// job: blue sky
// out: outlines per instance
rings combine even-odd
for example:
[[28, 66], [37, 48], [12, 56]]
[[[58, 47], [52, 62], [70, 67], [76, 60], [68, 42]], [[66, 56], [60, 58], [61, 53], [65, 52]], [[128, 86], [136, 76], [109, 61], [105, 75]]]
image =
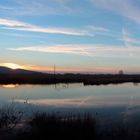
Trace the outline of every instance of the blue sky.
[[140, 56], [140, 2], [137, 0], [72, 0], [1, 0], [0, 5], [0, 65], [7, 63], [15, 63], [23, 66], [28, 69], [47, 71], [51, 71], [55, 63], [58, 71], [82, 72], [115, 73], [122, 69], [127, 73], [140, 73], [140, 66], [139, 64]]

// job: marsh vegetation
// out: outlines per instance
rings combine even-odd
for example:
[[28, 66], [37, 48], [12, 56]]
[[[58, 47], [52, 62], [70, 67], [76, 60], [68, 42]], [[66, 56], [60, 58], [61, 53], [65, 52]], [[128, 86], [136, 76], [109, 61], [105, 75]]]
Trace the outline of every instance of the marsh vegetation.
[[[78, 114], [76, 115], [72, 113], [66, 114], [60, 114], [59, 112], [55, 113], [39, 112], [34, 112], [30, 117], [25, 119], [21, 113], [14, 108], [10, 107], [5, 109], [5, 108], [1, 109], [0, 114], [1, 115], [0, 120], [0, 139], [5, 140], [14, 140], [43, 139], [59, 139], [63, 140], [68, 139], [76, 139], [87, 140], [85, 139], [91, 140], [95, 139], [96, 140], [104, 140], [102, 139], [115, 140], [138, 140], [140, 137], [140, 125], [134, 128], [130, 127], [126, 127], [125, 125], [121, 124], [120, 124], [113, 128], [109, 128], [103, 129], [99, 127], [100, 122], [99, 121], [97, 117], [96, 119], [93, 115], [89, 114], [84, 114], [82, 115]], [[22, 124], [21, 126], [18, 124]]]

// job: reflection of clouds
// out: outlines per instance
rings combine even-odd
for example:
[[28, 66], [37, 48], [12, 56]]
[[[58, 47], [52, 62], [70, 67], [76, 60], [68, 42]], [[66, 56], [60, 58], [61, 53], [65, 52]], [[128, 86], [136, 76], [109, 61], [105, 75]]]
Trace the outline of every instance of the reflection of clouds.
[[130, 124], [134, 125], [135, 123], [139, 122], [140, 112], [140, 99], [138, 98], [133, 97], [135, 96], [131, 96], [130, 99], [129, 103], [125, 111], [123, 113], [122, 111], [123, 120], [124, 124], [129, 125]]
[[84, 98], [86, 99], [81, 100], [81, 101], [78, 106], [79, 106], [79, 107], [84, 105], [87, 104], [88, 100], [89, 102], [91, 98], [90, 96], [88, 97]]
[[140, 113], [140, 106], [136, 106], [128, 108], [126, 112], [125, 111], [125, 115], [132, 115], [138, 113]]
[[[127, 110], [121, 114], [123, 115], [122, 119], [123, 117], [123, 123], [127, 125], [131, 125], [132, 126], [133, 125], [135, 127], [139, 126], [140, 111], [140, 105], [136, 105], [138, 106], [135, 106], [127, 108]], [[134, 125], [138, 124], [137, 125], [137, 126]]]
[[[57, 106], [55, 107], [60, 106], [65, 106], [63, 107], [67, 106], [74, 107], [80, 104], [78, 103], [81, 103], [81, 99], [38, 99], [34, 100], [29, 100], [28, 103], [31, 104], [38, 105], [53, 106]], [[25, 103], [25, 100], [15, 100], [15, 102], [21, 103]]]
[[[47, 106], [62, 107], [115, 107], [126, 106], [130, 106], [131, 99], [129, 98], [123, 97], [119, 98], [121, 97], [94, 97], [88, 96], [88, 97], [73, 99], [34, 99], [28, 100], [29, 105], [30, 104], [39, 105]], [[133, 105], [138, 105], [140, 104], [140, 100], [138, 97], [137, 99], [133, 99]], [[15, 100], [15, 102], [21, 103], [25, 103], [25, 100], [22, 100], [18, 99], [20, 100]]]

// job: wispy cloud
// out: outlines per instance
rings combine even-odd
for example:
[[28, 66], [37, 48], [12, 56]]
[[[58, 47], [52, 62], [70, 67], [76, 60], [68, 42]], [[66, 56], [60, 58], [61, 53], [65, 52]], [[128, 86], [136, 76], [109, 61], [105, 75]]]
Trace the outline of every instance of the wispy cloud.
[[140, 44], [140, 40], [134, 38], [133, 36], [135, 36], [131, 33], [132, 32], [127, 29], [128, 28], [123, 27], [122, 30], [122, 38], [117, 39], [122, 42], [123, 42], [125, 47], [128, 48], [129, 52], [129, 55], [132, 56], [136, 54], [133, 54], [133, 50], [134, 48], [133, 47], [137, 46], [137, 48]]
[[97, 34], [99, 35], [110, 36], [114, 36], [114, 34], [110, 29], [103, 27], [98, 27], [93, 25], [89, 25], [85, 27], [85, 33], [86, 31], [89, 36], [93, 36]]
[[6, 29], [16, 30], [23, 31], [37, 32], [44, 33], [59, 34], [71, 35], [75, 35], [84, 36], [89, 34], [87, 32], [83, 30], [83, 31], [71, 29], [69, 28], [56, 28], [50, 27], [46, 28], [37, 26], [31, 26], [29, 27], [17, 27], [19, 28], [15, 27], [6, 27]]
[[0, 19], [0, 25], [1, 25], [3, 29], [16, 30], [23, 31], [38, 32], [43, 33], [60, 34], [71, 35], [88, 36], [93, 36], [95, 34], [102, 33], [106, 32], [106, 34], [110, 30], [102, 27], [88, 26], [84, 27], [81, 29], [65, 28], [48, 27], [44, 27], [38, 26], [24, 22], [19, 21], [15, 20], [4, 19]]
[[101, 8], [108, 10], [114, 11], [116, 13], [133, 21], [136, 23], [140, 24], [140, 9], [136, 8], [138, 7], [134, 5], [133, 0], [90, 0], [93, 4], [93, 5], [98, 7]]
[[37, 26], [27, 23], [15, 20], [1, 19], [0, 20], [0, 25], [1, 25], [4, 27], [2, 28], [14, 30], [28, 31], [35, 32], [50, 33], [60, 34], [73, 35], [84, 35], [87, 33], [84, 31], [77, 31], [73, 29], [67, 28], [59, 28], [43, 27]]
[[10, 0], [9, 5], [8, 4], [4, 5], [0, 5], [0, 11], [4, 13], [4, 14], [17, 15], [31, 16], [46, 15], [65, 15], [77, 12], [79, 10], [77, 9], [73, 9], [70, 5], [70, 1], [68, 0], [37, 0], [21, 0], [23, 1], [15, 0]]
[[96, 32], [110, 32], [110, 30], [106, 28], [102, 27], [96, 27], [92, 25], [88, 25], [90, 26], [86, 26], [88, 27], [86, 28]]
[[23, 27], [32, 26], [32, 25], [27, 23], [15, 20], [1, 19], [0, 20], [0, 25], [12, 27]]
[[[64, 45], [46, 46], [38, 46], [24, 47], [14, 48], [10, 48], [7, 50], [16, 51], [30, 51], [35, 52], [52, 53], [58, 53], [69, 54], [80, 55], [94, 57], [129, 57], [130, 52], [129, 47], [119, 46], [113, 46], [90, 44], [85, 45], [79, 44], [72, 45], [68, 44], [69, 45]], [[140, 47], [138, 47], [132, 46], [134, 47], [129, 46], [133, 49], [131, 49], [131, 53], [133, 53], [135, 57], [139, 57], [140, 49]]]
[[123, 42], [124, 42], [125, 46], [130, 46], [131, 45], [135, 46], [136, 45], [140, 45], [140, 40], [138, 39], [133, 38], [134, 35], [133, 34], [130, 30], [124, 27], [122, 29], [122, 38], [117, 39]]
[[123, 42], [126, 42], [130, 44], [135, 45], [137, 44], [140, 45], [140, 40], [139, 40], [132, 38], [127, 37], [123, 37], [123, 38], [118, 39]]
[[71, 54], [75, 54], [88, 55], [88, 51], [87, 50], [91, 48], [87, 47], [89, 48], [82, 48], [81, 46], [69, 45], [58, 45], [54, 46], [39, 46], [25, 47], [13, 48], [9, 48], [9, 50], [16, 51], [31, 51], [38, 52], [53, 53], [60, 53]]

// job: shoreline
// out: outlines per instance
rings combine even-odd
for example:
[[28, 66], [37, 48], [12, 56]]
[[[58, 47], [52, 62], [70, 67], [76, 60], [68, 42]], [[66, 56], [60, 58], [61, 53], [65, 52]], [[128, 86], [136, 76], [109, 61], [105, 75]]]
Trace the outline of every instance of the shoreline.
[[140, 83], [140, 75], [136, 74], [135, 75], [123, 74], [122, 75], [118, 74], [99, 74], [101, 75], [93, 74], [55, 74], [57, 75], [51, 74], [0, 74], [0, 84], [43, 84], [54, 84], [67, 83], [83, 83], [83, 85], [103, 85], [114, 84], [118, 84], [130, 82], [135, 83]]

